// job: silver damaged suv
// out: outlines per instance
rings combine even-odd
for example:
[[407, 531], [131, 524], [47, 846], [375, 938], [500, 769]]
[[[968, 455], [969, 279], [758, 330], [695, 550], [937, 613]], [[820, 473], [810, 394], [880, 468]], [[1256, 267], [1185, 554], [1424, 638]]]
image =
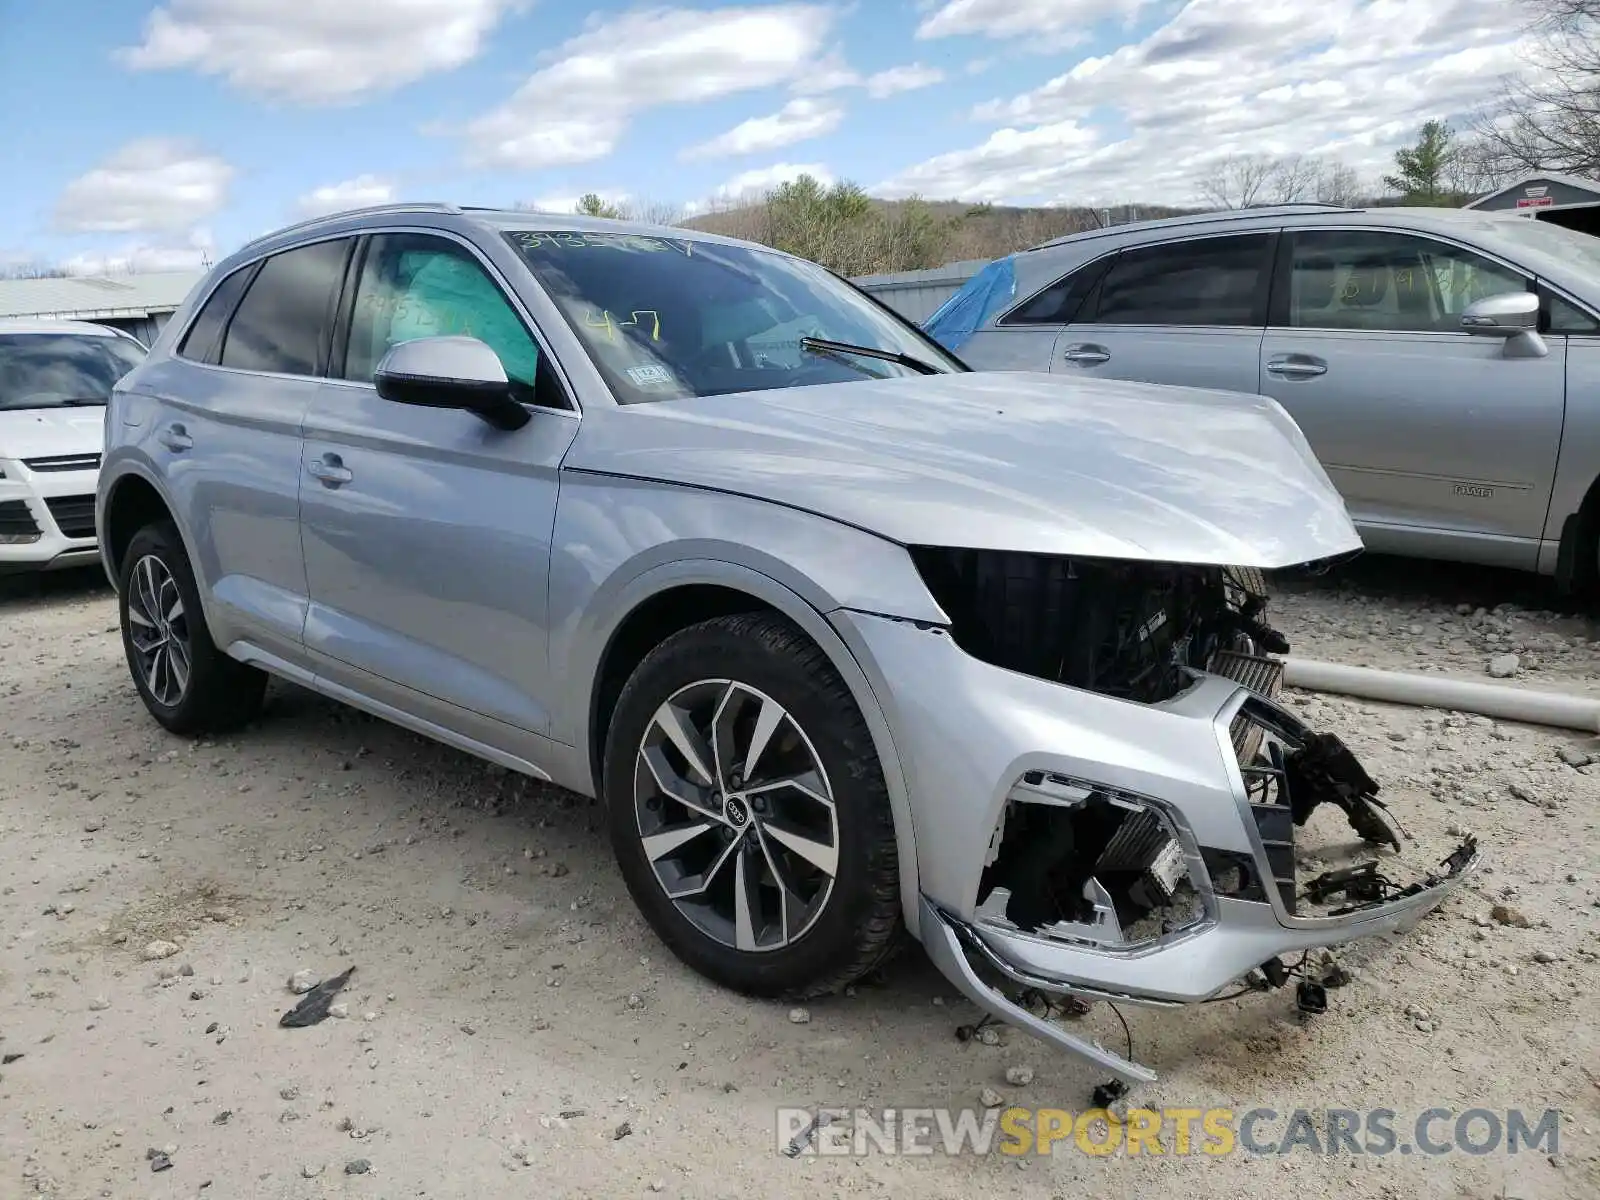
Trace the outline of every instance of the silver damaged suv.
[[[1479, 855], [1473, 840], [1407, 874], [1376, 847], [1398, 843], [1369, 778], [1339, 739], [1308, 729], [1276, 702], [1284, 642], [1267, 624], [1259, 571], [1328, 562], [1362, 547], [1340, 499], [1281, 406], [1261, 396], [1023, 373], [975, 373], [886, 309], [820, 267], [765, 248], [689, 231], [442, 205], [399, 205], [327, 217], [260, 239], [216, 266], [113, 395], [96, 514], [134, 685], [154, 719], [178, 734], [236, 726], [254, 717], [273, 674], [507, 767], [603, 800], [622, 877], [654, 930], [682, 960], [720, 984], [762, 997], [808, 997], [839, 989], [883, 961], [908, 932], [977, 1005], [1134, 1081], [1154, 1074], [1037, 1013], [1040, 994], [1175, 1004], [1204, 1000], [1277, 956], [1407, 928], [1460, 884]], [[1347, 845], [1346, 821], [1369, 846], [1348, 876], [1296, 879], [1295, 839], [1324, 824]]]

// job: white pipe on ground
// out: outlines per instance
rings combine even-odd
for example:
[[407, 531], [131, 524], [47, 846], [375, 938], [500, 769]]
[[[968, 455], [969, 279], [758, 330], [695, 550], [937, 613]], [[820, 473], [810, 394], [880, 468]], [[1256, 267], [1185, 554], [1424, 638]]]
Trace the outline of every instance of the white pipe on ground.
[[1546, 692], [1431, 675], [1396, 672], [1302, 659], [1285, 659], [1284, 685], [1386, 702], [1473, 713], [1501, 719], [1600, 733], [1600, 698]]

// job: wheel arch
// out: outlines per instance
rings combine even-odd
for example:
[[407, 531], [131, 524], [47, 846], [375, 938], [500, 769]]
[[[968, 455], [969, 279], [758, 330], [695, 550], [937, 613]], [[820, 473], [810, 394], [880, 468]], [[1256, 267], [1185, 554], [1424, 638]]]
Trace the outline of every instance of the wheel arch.
[[1564, 518], [1558, 543], [1555, 572], [1559, 585], [1564, 591], [1579, 593], [1600, 589], [1600, 475], [1590, 483], [1576, 509]]
[[587, 717], [579, 726], [581, 760], [590, 777], [593, 795], [602, 796], [602, 765], [606, 730], [623, 684], [645, 655], [669, 635], [699, 621], [736, 612], [775, 612], [791, 621], [822, 650], [842, 678], [867, 723], [884, 775], [889, 795], [899, 862], [902, 913], [910, 934], [918, 936], [918, 876], [915, 837], [905, 776], [887, 719], [867, 677], [852, 652], [820, 609], [782, 582], [752, 568], [723, 561], [680, 560], [654, 568], [635, 578], [621, 593], [615, 610], [618, 614], [602, 639], [592, 669], [578, 677], [588, 679], [588, 694], [581, 710]]
[[151, 479], [138, 470], [126, 470], [104, 487], [99, 516], [99, 535], [102, 563], [114, 589], [119, 587], [123, 555], [140, 528], [163, 519], [173, 522], [193, 562], [193, 550], [176, 518], [176, 510], [162, 489]]

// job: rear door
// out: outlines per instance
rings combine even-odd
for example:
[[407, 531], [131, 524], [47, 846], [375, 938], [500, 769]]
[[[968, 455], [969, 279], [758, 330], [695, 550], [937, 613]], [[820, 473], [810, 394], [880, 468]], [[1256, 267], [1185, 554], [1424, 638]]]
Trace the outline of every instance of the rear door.
[[1122, 249], [1108, 264], [1055, 342], [1051, 370], [1064, 374], [1256, 392], [1260, 347], [1265, 325], [1275, 233], [1260, 232], [1195, 237]]
[[1566, 339], [1546, 338], [1548, 355], [1510, 358], [1505, 339], [1468, 335], [1459, 324], [1465, 306], [1487, 295], [1533, 288], [1529, 274], [1465, 247], [1409, 231], [1356, 228], [1288, 231], [1280, 256], [1271, 323], [1261, 349], [1260, 390], [1280, 401], [1297, 421], [1374, 550], [1466, 557], [1532, 569], [1545, 521], [1563, 426]]
[[242, 639], [281, 657], [297, 660], [306, 608], [306, 589], [298, 520], [302, 417], [321, 384], [335, 297], [354, 239], [339, 237], [286, 250], [232, 273], [217, 285], [178, 345], [176, 360], [145, 376], [145, 385], [160, 395], [153, 411], [141, 415], [144, 446], [156, 461], [191, 536], [197, 570], [213, 603], [207, 615], [219, 645]]
[[[548, 732], [550, 695], [546, 611], [559, 463], [576, 434], [579, 416], [532, 325], [489, 265], [464, 242], [437, 232], [399, 231], [371, 234], [354, 266], [327, 381], [306, 415], [301, 520], [310, 605], [304, 638], [323, 675], [492, 745], [507, 745], [517, 731]], [[513, 383], [524, 384], [533, 420], [517, 431], [496, 430], [471, 412], [401, 405], [379, 397], [371, 380], [387, 348], [399, 341], [444, 334], [471, 334], [494, 348]]]

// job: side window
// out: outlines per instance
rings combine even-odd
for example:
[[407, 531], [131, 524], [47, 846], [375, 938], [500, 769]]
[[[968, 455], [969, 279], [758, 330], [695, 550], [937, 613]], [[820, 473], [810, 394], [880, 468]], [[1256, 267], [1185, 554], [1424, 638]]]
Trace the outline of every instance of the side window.
[[552, 407], [569, 407], [539, 345], [503, 291], [471, 253], [451, 240], [422, 234], [383, 234], [372, 237], [357, 283], [343, 370], [334, 372], [349, 380], [371, 381], [377, 364], [390, 347], [400, 342], [429, 336], [462, 335], [476, 337], [495, 350], [508, 376], [526, 401]]
[[1494, 294], [1527, 290], [1530, 280], [1473, 252], [1421, 236], [1396, 232], [1327, 230], [1293, 233], [1287, 295], [1287, 323], [1290, 327], [1376, 331], [1460, 332], [1460, 313], [1474, 301]]
[[1086, 312], [1079, 319], [1102, 324], [1210, 326], [1264, 326], [1273, 235], [1266, 233], [1205, 238], [1124, 250], [1113, 260], [1101, 284], [1098, 304], [1091, 318]]
[[1061, 325], [1073, 323], [1085, 301], [1111, 265], [1114, 257], [1108, 256], [1085, 266], [1037, 293], [1004, 317], [1000, 324], [1005, 326], [1022, 325]]
[[253, 264], [234, 271], [219, 283], [208, 298], [188, 330], [178, 348], [178, 355], [196, 362], [217, 365], [220, 359], [224, 332], [229, 318], [249, 282], [255, 268]]
[[1558, 335], [1600, 335], [1600, 320], [1559, 296], [1545, 291], [1546, 325], [1545, 332]]
[[331, 328], [333, 301], [341, 285], [350, 239], [313, 243], [266, 258], [226, 329], [220, 365], [241, 369], [300, 375], [317, 375]]

